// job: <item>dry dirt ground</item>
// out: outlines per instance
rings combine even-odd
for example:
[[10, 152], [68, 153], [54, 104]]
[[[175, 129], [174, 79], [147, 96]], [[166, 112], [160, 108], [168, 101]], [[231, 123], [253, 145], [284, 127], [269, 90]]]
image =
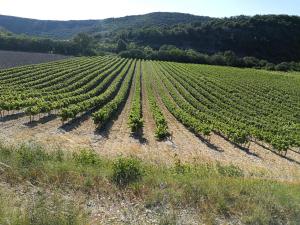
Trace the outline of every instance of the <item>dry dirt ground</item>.
[[[56, 197], [66, 202], [72, 202], [74, 206], [78, 207], [88, 214], [88, 224], [95, 225], [120, 225], [122, 224], [143, 225], [166, 224], [161, 222], [167, 219], [176, 219], [176, 224], [185, 225], [191, 225], [206, 224], [203, 222], [203, 218], [199, 213], [199, 211], [192, 208], [181, 208], [175, 209], [170, 205], [165, 205], [147, 208], [144, 203], [125, 192], [120, 192], [116, 194], [111, 194], [107, 193], [97, 194], [91, 193], [88, 195], [79, 191], [55, 192], [51, 189], [47, 189], [33, 185], [29, 182], [16, 186], [11, 186], [6, 183], [0, 182], [0, 192], [5, 194], [8, 199], [13, 199], [13, 201], [19, 208], [34, 208], [35, 201], [42, 198], [49, 203], [51, 198]], [[225, 224], [232, 225], [242, 225], [238, 218], [233, 217], [229, 219], [219, 217], [221, 218], [214, 218], [216, 225], [221, 225]]]
[[32, 64], [43, 63], [48, 62], [65, 59], [70, 57], [56, 54], [38, 53], [23, 52], [13, 51], [8, 51], [0, 50], [0, 69], [10, 68], [11, 67], [27, 65]]
[[126, 103], [116, 118], [102, 130], [96, 132], [93, 122], [88, 116], [83, 116], [78, 120], [68, 125], [62, 126], [61, 121], [54, 115], [45, 115], [40, 118], [35, 118], [35, 122], [29, 123], [29, 118], [22, 113], [15, 113], [0, 119], [0, 139], [5, 143], [15, 144], [30, 141], [41, 143], [50, 149], [57, 148], [62, 148], [67, 150], [76, 151], [83, 148], [91, 148], [103, 156], [110, 157], [134, 155], [148, 162], [154, 163], [171, 165], [175, 162], [175, 157], [184, 162], [199, 163], [212, 163], [219, 162], [225, 164], [233, 164], [238, 166], [244, 170], [249, 176], [255, 176], [290, 181], [300, 181], [300, 154], [296, 151], [289, 151], [286, 157], [279, 156], [266, 147], [263, 147], [255, 143], [251, 143], [249, 152], [235, 146], [220, 136], [213, 134], [210, 139], [210, 143], [207, 143], [190, 132], [171, 115], [163, 105], [157, 95], [172, 134], [172, 139], [160, 142], [154, 139], [155, 124], [150, 112], [149, 106], [147, 102], [147, 94], [143, 83], [142, 103], [144, 123], [143, 136], [137, 137], [131, 136], [130, 131], [127, 124], [134, 88], [132, 88]]

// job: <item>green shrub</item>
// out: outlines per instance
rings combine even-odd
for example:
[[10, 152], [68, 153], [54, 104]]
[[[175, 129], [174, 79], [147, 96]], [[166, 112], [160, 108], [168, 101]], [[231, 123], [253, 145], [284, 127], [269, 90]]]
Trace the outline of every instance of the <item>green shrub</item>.
[[285, 71], [285, 72], [291, 69], [290, 66], [290, 64], [286, 62], [283, 62], [275, 66], [275, 70], [281, 71]]
[[37, 165], [41, 164], [45, 161], [49, 160], [50, 159], [49, 155], [44, 149], [39, 146], [22, 145], [16, 152], [17, 154], [18, 163], [23, 167], [37, 166]]
[[274, 69], [275, 71], [275, 64], [271, 63], [267, 63], [265, 67], [265, 69], [273, 71]]
[[140, 162], [136, 159], [132, 158], [118, 158], [113, 164], [113, 173], [112, 178], [113, 182], [120, 186], [125, 186], [131, 183], [137, 182], [142, 179], [143, 173]]
[[76, 163], [83, 165], [96, 165], [100, 163], [100, 159], [98, 155], [95, 151], [87, 149], [84, 149], [79, 152], [80, 153], [75, 153], [74, 152], [73, 157]]

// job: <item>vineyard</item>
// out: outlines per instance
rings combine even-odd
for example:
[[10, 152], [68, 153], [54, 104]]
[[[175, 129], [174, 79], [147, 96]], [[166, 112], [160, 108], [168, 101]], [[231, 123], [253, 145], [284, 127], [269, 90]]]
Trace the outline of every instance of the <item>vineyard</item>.
[[146, 110], [154, 122], [154, 129], [150, 131], [157, 142], [168, 140], [172, 141], [173, 131], [168, 122], [166, 112], [170, 113], [174, 118], [198, 138], [204, 142], [210, 143], [212, 135], [218, 135], [242, 150], [250, 151], [253, 142], [284, 156], [290, 150], [294, 152], [299, 151], [300, 143], [300, 75], [295, 73], [281, 73], [250, 69], [240, 69], [228, 67], [222, 67], [129, 59], [107, 56], [104, 57], [84, 57], [68, 59], [49, 63], [12, 68], [0, 71], [0, 100], [1, 122], [15, 116], [16, 120], [21, 117], [31, 123], [38, 121], [42, 118], [52, 115], [59, 120], [62, 127], [73, 123], [83, 117], [90, 119], [93, 130], [109, 129], [109, 125], [127, 106], [128, 112], [125, 119], [127, 128], [132, 136], [143, 136], [143, 130], [147, 124], [144, 114]]

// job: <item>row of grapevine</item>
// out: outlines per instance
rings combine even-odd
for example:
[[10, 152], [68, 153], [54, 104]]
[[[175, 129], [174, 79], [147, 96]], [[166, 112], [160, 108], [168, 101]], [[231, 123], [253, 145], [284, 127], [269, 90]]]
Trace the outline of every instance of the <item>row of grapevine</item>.
[[[80, 113], [94, 109], [102, 106], [111, 100], [115, 95], [118, 91], [124, 80], [127, 74], [131, 69], [134, 65], [133, 60], [129, 60], [126, 65], [120, 72], [115, 74], [113, 73], [109, 76], [101, 83], [100, 82], [101, 87], [98, 87], [103, 90], [105, 89], [105, 91], [101, 91], [100, 94], [90, 98], [89, 96], [82, 95], [83, 99], [79, 95], [76, 100], [75, 98], [76, 103], [73, 102], [66, 107], [59, 107], [60, 109], [59, 117], [60, 116], [63, 122], [71, 118], [72, 119], [74, 118]], [[108, 87], [107, 89], [104, 88]]]
[[92, 115], [93, 120], [96, 125], [102, 125], [106, 123], [118, 110], [122, 104], [126, 101], [131, 85], [136, 65], [136, 61], [134, 62], [133, 62], [128, 72], [126, 77], [123, 82], [116, 96], [99, 110]]
[[192, 131], [198, 134], [202, 134], [207, 136], [211, 133], [212, 129], [211, 125], [204, 114], [197, 110], [191, 107], [185, 101], [178, 93], [174, 87], [169, 83], [163, 83], [164, 76], [162, 72], [158, 68], [155, 64], [153, 66], [155, 70], [154, 77], [159, 94], [163, 102], [167, 108], [180, 122], [186, 126]]
[[[21, 109], [27, 107], [26, 112], [33, 115], [45, 111], [45, 105], [48, 112], [54, 109], [58, 109], [62, 107], [66, 107], [69, 104], [76, 103], [76, 101], [79, 101], [79, 96], [81, 96], [80, 99], [85, 99], [90, 97], [93, 95], [89, 92], [95, 92], [94, 87], [106, 77], [107, 77], [106, 73], [102, 74], [99, 74], [99, 68], [92, 73], [92, 79], [91, 81], [85, 79], [90, 77], [85, 75], [89, 75], [85, 71], [81, 72], [81, 70], [76, 73], [82, 78], [70, 85], [67, 88], [74, 91], [67, 92], [65, 88], [63, 93], [62, 91], [60, 95], [49, 91], [49, 94], [43, 94], [43, 97], [30, 97], [24, 100], [20, 99], [13, 101], [7, 102], [9, 101], [0, 101], [0, 108], [3, 110], [16, 110]], [[81, 85], [81, 88], [79, 88], [78, 83], [81, 84], [81, 80], [89, 81], [86, 85]], [[117, 64], [107, 70], [115, 69], [115, 67], [122, 68], [123, 62], [121, 65]], [[100, 67], [104, 67], [102, 64]], [[86, 96], [85, 98], [82, 96]]]
[[[237, 105], [233, 105], [232, 97], [231, 99], [226, 96], [226, 92], [222, 92], [216, 85], [209, 89], [208, 81], [204, 82], [205, 78], [198, 76], [198, 80], [190, 77], [191, 72], [187, 71], [183, 73], [173, 68], [174, 64], [167, 66], [163, 63], [159, 63], [158, 67], [161, 73], [160, 80], [163, 81], [166, 88], [178, 105], [184, 109], [184, 111], [188, 113], [187, 117], [194, 117], [193, 122], [184, 124], [194, 131], [204, 133], [194, 128], [197, 122], [201, 121], [204, 127], [209, 127], [217, 133], [222, 133], [222, 135], [227, 137], [234, 142], [239, 144], [243, 144], [249, 141], [250, 137], [252, 136], [260, 140], [271, 144], [273, 148], [279, 151], [285, 151], [293, 146], [297, 146], [297, 140], [295, 140], [295, 128], [292, 126], [287, 127], [287, 123], [282, 120], [278, 123], [271, 123], [272, 119], [265, 122], [256, 117], [251, 117], [249, 116], [251, 109], [246, 108], [242, 101]], [[183, 118], [176, 117], [183, 122]], [[262, 129], [262, 125], [266, 127], [266, 130]], [[217, 94], [214, 89], [218, 89]], [[256, 128], [260, 125], [260, 129]], [[175, 109], [168, 109], [171, 111]], [[201, 81], [198, 81], [200, 77]], [[210, 129], [204, 129], [208, 131]]]
[[61, 92], [65, 95], [74, 90], [78, 88], [83, 88], [82, 86], [84, 85], [99, 74], [104, 71], [109, 67], [113, 65], [116, 62], [113, 60], [111, 61], [97, 62], [93, 62], [92, 69], [87, 68], [86, 66], [85, 70], [76, 70], [71, 73], [71, 79], [69, 79], [65, 82], [60, 82], [52, 85], [48, 82], [43, 83], [44, 88], [35, 89], [39, 91], [32, 92], [24, 91], [29, 89], [25, 87], [23, 90], [15, 91], [10, 95], [3, 95], [1, 99], [5, 101], [9, 100], [10, 101], [15, 101], [32, 98], [45, 98], [49, 99], [50, 95], [60, 99], [64, 96], [60, 96]]
[[[226, 110], [221, 113], [229, 118], [236, 117], [241, 122], [245, 124], [249, 131], [249, 133], [254, 139], [269, 143], [270, 143], [273, 148], [280, 151], [285, 151], [291, 147], [299, 145], [296, 138], [295, 137], [299, 130], [299, 123], [297, 123], [297, 119], [294, 115], [295, 111], [291, 111], [283, 106], [284, 107], [277, 107], [279, 106], [278, 102], [274, 102], [266, 108], [261, 106], [258, 110], [258, 113], [251, 113], [251, 109], [256, 108], [250, 105], [255, 105], [255, 101], [260, 101], [259, 99], [265, 96], [266, 94], [260, 92], [259, 97], [249, 98], [250, 94], [245, 89], [241, 89], [239, 95], [244, 100], [237, 101], [237, 105], [244, 107], [245, 105], [245, 110], [233, 110], [237, 107], [229, 103], [229, 107], [223, 106]], [[210, 92], [217, 88], [217, 91], [214, 95], [219, 98], [219, 102], [228, 102], [228, 99], [234, 99], [234, 96], [229, 96], [229, 91], [223, 91], [218, 88], [216, 84]], [[231, 82], [228, 86], [224, 84], [224, 79], [222, 79], [222, 89], [235, 88], [235, 93], [237, 93], [238, 85], [233, 87]], [[269, 105], [269, 101], [273, 101], [272, 98], [265, 98], [263, 101], [265, 105]], [[245, 80], [244, 76], [238, 80]], [[252, 89], [252, 94], [256, 90]]]
[[137, 64], [136, 68], [135, 81], [135, 85], [133, 99], [131, 104], [131, 108], [129, 116], [128, 123], [132, 133], [136, 133], [142, 129], [144, 121], [143, 122], [142, 115], [141, 95], [141, 61], [138, 61]]
[[48, 113], [56, 114], [63, 122], [76, 118], [84, 113], [90, 112], [96, 125], [102, 125], [109, 121], [127, 100], [130, 90], [132, 90], [132, 97], [128, 119], [128, 124], [132, 133], [138, 133], [144, 125], [142, 110], [142, 100], [147, 102], [156, 125], [155, 136], [159, 139], [163, 139], [169, 135], [168, 124], [161, 110], [165, 108], [179, 121], [196, 134], [207, 138], [214, 133], [222, 136], [236, 144], [245, 146], [252, 141], [262, 143], [280, 152], [285, 152], [289, 149], [300, 147], [300, 79], [296, 74], [290, 73], [286, 74], [260, 70], [177, 63], [134, 60], [108, 56], [102, 57], [78, 57], [55, 62], [19, 67], [0, 71], [0, 116], [13, 112], [24, 112], [31, 117]]
[[6, 69], [0, 71], [0, 82], [13, 78], [21, 78], [25, 76], [27, 76], [37, 71], [51, 69], [54, 67], [63, 65], [67, 65], [70, 63], [74, 63], [79, 62], [83, 60], [83, 58], [75, 58], [77, 59], [72, 58], [70, 59], [62, 60], [54, 62], [50, 62], [36, 65], [31, 65], [18, 67]]
[[146, 90], [148, 98], [148, 101], [150, 108], [152, 114], [156, 125], [155, 136], [158, 140], [162, 140], [170, 135], [167, 122], [157, 102], [153, 89], [153, 84], [152, 82], [155, 76], [153, 69], [150, 62], [146, 62], [142, 65], [142, 69], [143, 79], [146, 84]]

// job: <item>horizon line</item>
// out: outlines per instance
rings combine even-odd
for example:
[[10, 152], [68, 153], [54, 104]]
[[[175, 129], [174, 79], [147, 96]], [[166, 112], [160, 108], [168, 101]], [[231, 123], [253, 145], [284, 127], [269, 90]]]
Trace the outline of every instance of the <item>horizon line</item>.
[[67, 22], [70, 21], [100, 21], [112, 19], [117, 19], [129, 17], [140, 16], [158, 13], [182, 14], [189, 15], [197, 17], [201, 17], [218, 18], [220, 19], [237, 17], [242, 16], [251, 17], [258, 16], [273, 15], [277, 15], [277, 16], [281, 15], [290, 16], [294, 16], [299, 17], [299, 15], [291, 14], [276, 14], [272, 13], [268, 14], [257, 14], [249, 15], [243, 14], [228, 16], [221, 17], [217, 17], [201, 15], [192, 14], [192, 13], [164, 11], [153, 11], [155, 12], [151, 12], [142, 14], [136, 14], [128, 15], [117, 17], [110, 17], [99, 19], [65, 19], [67, 20], [59, 19], [42, 19], [29, 17], [25, 17], [12, 15], [2, 14], [0, 12], [0, 16], [14, 17], [16, 18], [32, 20], [47, 21]]

